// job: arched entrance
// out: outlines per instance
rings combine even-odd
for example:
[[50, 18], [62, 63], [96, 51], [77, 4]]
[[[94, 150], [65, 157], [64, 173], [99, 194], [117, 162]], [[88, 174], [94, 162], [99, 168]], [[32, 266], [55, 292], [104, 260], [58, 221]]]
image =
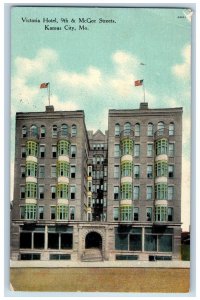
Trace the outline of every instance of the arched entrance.
[[85, 249], [94, 248], [102, 249], [102, 238], [100, 234], [96, 232], [90, 232], [86, 235], [85, 242]]

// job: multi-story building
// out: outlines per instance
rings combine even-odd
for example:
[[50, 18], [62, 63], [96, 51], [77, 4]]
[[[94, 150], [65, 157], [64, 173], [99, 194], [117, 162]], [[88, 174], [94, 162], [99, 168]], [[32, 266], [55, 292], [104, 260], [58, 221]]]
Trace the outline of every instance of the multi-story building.
[[47, 106], [45, 112], [23, 113], [16, 113], [16, 124], [15, 175], [11, 233], [11, 258], [15, 260], [36, 259], [44, 260], [67, 259], [82, 261], [87, 260], [153, 260], [158, 259], [173, 260], [180, 259], [181, 231], [181, 168], [182, 146], [182, 108], [158, 109], [148, 109], [148, 103], [141, 103], [139, 109], [121, 110], [110, 110], [108, 118], [108, 130], [104, 134], [99, 130], [95, 133], [86, 130], [83, 111], [54, 111], [53, 106]]

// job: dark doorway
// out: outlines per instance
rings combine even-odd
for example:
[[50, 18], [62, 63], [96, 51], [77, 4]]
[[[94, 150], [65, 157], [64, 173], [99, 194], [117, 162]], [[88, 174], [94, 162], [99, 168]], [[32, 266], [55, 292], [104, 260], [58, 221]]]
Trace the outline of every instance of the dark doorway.
[[100, 234], [96, 232], [91, 232], [87, 234], [85, 242], [85, 247], [86, 249], [93, 248], [97, 248], [102, 249], [102, 238]]

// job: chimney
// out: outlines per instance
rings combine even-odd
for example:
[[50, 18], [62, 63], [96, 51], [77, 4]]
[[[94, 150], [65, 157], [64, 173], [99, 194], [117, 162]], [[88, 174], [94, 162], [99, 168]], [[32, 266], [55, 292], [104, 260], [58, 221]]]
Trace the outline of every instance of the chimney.
[[141, 102], [140, 105], [140, 109], [144, 110], [148, 109], [148, 103], [146, 102]]
[[46, 106], [46, 110], [47, 114], [49, 112], [54, 112], [54, 106], [52, 105], [50, 106]]

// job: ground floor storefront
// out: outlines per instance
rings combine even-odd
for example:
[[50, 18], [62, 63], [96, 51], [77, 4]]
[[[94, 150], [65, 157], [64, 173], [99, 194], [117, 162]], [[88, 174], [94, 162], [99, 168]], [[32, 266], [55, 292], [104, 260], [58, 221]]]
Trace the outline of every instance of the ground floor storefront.
[[148, 226], [145, 224], [132, 224], [100, 223], [72, 222], [66, 224], [62, 223], [54, 224], [43, 224], [29, 223], [25, 224], [15, 223], [12, 224], [11, 240], [11, 260], [61, 260], [84, 261], [104, 261], [127, 260], [152, 261], [157, 260], [181, 260], [181, 229], [180, 225], [169, 226], [157, 225]]

